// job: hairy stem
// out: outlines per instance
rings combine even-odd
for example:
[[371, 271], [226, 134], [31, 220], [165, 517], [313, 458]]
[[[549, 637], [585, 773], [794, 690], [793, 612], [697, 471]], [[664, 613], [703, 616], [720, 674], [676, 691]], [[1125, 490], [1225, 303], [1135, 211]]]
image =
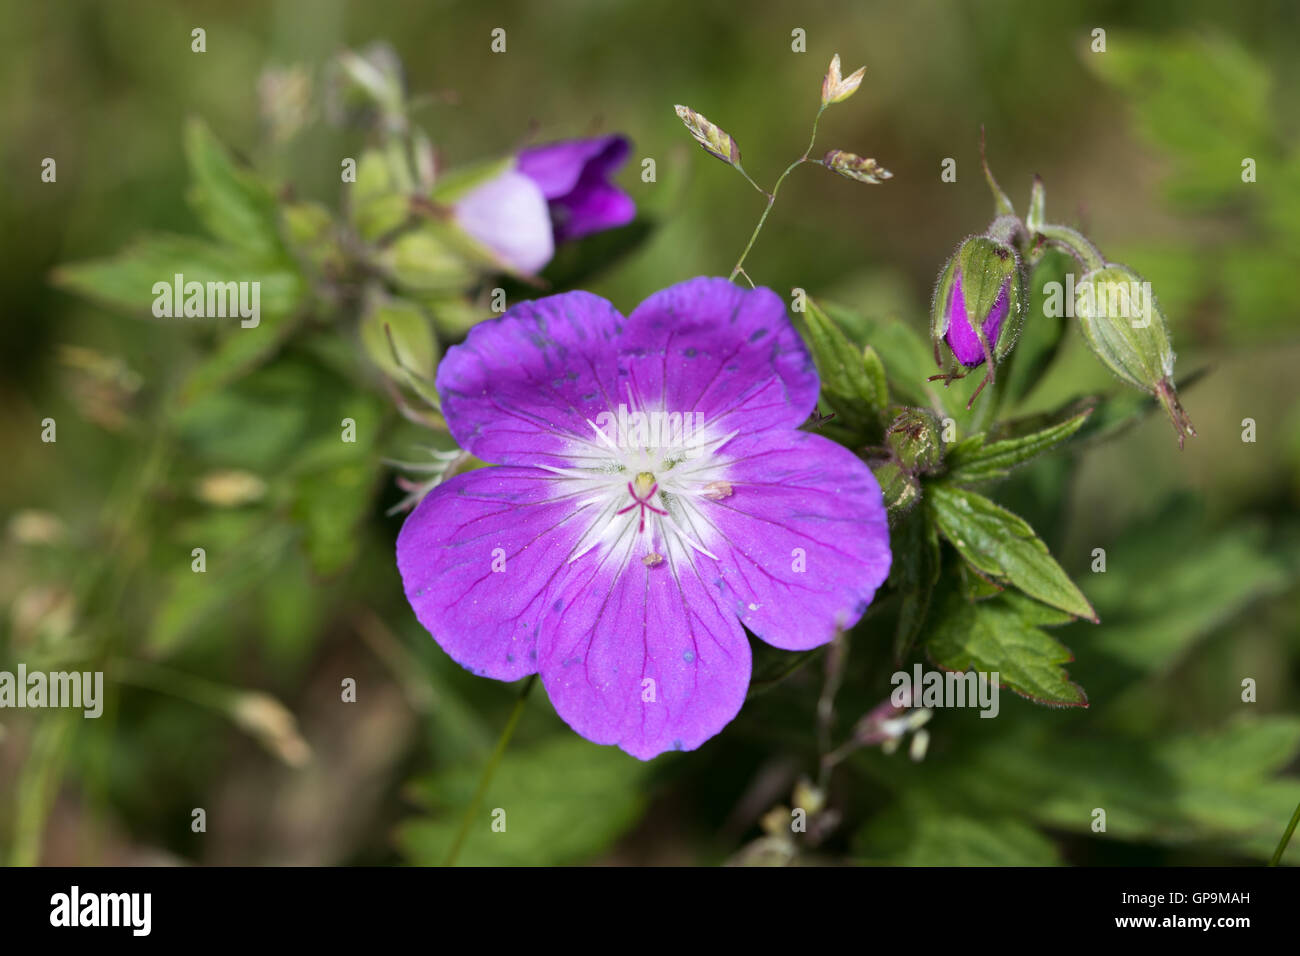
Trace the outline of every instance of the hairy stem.
[[1089, 271], [1103, 267], [1106, 263], [1104, 257], [1095, 245], [1078, 231], [1065, 226], [1045, 224], [1036, 229], [1036, 234], [1042, 237], [1050, 244], [1065, 251], [1078, 261], [1083, 268]]

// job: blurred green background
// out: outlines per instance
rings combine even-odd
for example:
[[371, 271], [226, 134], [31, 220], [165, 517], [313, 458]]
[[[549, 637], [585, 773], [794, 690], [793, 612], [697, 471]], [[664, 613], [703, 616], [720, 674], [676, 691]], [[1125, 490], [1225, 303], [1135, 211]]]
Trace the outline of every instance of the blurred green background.
[[[449, 166], [509, 152], [524, 142], [619, 130], [635, 141], [621, 180], [655, 230], [639, 249], [585, 284], [626, 311], [654, 290], [693, 275], [728, 273], [762, 209], [754, 190], [691, 143], [671, 107], [688, 103], [738, 139], [748, 171], [766, 186], [803, 148], [829, 56], [868, 70], [861, 92], [825, 115], [817, 145], [876, 157], [895, 177], [881, 186], [858, 186], [811, 166], [792, 174], [745, 268], [781, 294], [796, 286], [871, 318], [898, 318], [924, 333], [931, 287], [946, 256], [992, 216], [977, 160], [981, 124], [997, 178], [1023, 212], [1033, 173], [1045, 178], [1049, 216], [1083, 226], [1105, 252], [1149, 277], [1171, 324], [1181, 374], [1208, 369], [1182, 399], [1200, 434], [1181, 454], [1160, 415], [1077, 457], [1036, 463], [999, 489], [997, 499], [1030, 520], [1096, 605], [1104, 623], [1060, 629], [1092, 708], [1049, 711], [1006, 693], [997, 721], [964, 711], [937, 714], [924, 761], [864, 750], [835, 775], [826, 832], [798, 847], [799, 860], [878, 863], [1251, 863], [1268, 857], [1296, 803], [1300, 690], [1300, 403], [1300, 11], [1293, 4], [1004, 2], [698, 3], [92, 2], [4, 3], [0, 42], [3, 326], [3, 434], [0, 669], [97, 665], [109, 675], [104, 717], [0, 711], [0, 859], [15, 863], [430, 863], [442, 860], [517, 690], [467, 675], [445, 657], [409, 612], [392, 559], [401, 493], [381, 457], [409, 459], [424, 435], [398, 420], [378, 381], [354, 374], [355, 329], [322, 325], [296, 337], [267, 362], [180, 408], [175, 393], [212, 344], [191, 328], [119, 313], [54, 288], [56, 265], [112, 255], [144, 233], [199, 233], [187, 195], [182, 125], [194, 115], [257, 170], [300, 195], [337, 209], [339, 158], [359, 154], [365, 134], [313, 120], [293, 138], [276, 140], [258, 106], [262, 71], [301, 65], [313, 83], [338, 51], [384, 40], [403, 58], [419, 121]], [[815, 707], [823, 670], [817, 657], [748, 704], [739, 719], [701, 751], [641, 762], [573, 736], [535, 692], [459, 859], [463, 862], [717, 863], [766, 848], [760, 820], [816, 762]], [[835, 738], [889, 693], [889, 627], [854, 632]], [[1119, 388], [1073, 333], [1047, 380], [1024, 408], [1050, 408], [1076, 394]], [[346, 460], [336, 454], [341, 417], [366, 436]], [[489, 831], [488, 809], [508, 810], [507, 833]], [[195, 542], [208, 548], [207, 573], [189, 569]], [[490, 30], [507, 30], [507, 53], [490, 53]], [[39, 441], [43, 418], [57, 419], [58, 443]], [[1241, 703], [1242, 678], [1258, 681], [1258, 703]], [[207, 30], [207, 53], [190, 52], [192, 28]], [[45, 156], [57, 159], [57, 183], [39, 181]], [[357, 680], [356, 704], [339, 701], [340, 681]], [[1094, 807], [1107, 808], [1108, 832], [1090, 831]], [[1109, 555], [1105, 574], [1088, 571], [1096, 547]], [[639, 179], [642, 157], [656, 159], [657, 181]], [[1257, 183], [1241, 182], [1244, 157], [1257, 160]], [[957, 160], [957, 182], [939, 180], [946, 157]], [[807, 53], [791, 52], [793, 29], [806, 30]], [[1089, 50], [1096, 27], [1106, 29], [1106, 53]], [[193, 808], [206, 809], [206, 833], [191, 829]], [[1244, 418], [1256, 422], [1257, 441], [1241, 441]]]

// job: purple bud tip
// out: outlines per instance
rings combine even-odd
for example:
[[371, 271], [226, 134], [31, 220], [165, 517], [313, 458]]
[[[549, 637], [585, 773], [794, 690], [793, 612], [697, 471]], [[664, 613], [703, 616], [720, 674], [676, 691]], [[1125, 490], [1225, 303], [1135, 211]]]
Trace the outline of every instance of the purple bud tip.
[[[958, 362], [966, 368], [976, 367], [986, 362], [985, 353], [978, 336], [968, 317], [962, 286], [961, 270], [957, 269], [952, 283], [948, 307], [948, 325], [945, 340]], [[982, 324], [982, 331], [990, 353], [994, 350], [1000, 328], [1008, 313], [1010, 278], [1003, 283], [993, 307]]]
[[518, 157], [518, 171], [537, 183], [549, 205], [557, 243], [578, 239], [593, 233], [627, 224], [635, 217], [635, 205], [632, 199], [611, 182], [612, 176], [628, 157], [631, 145], [624, 136], [612, 135], [603, 137], [572, 140], [547, 144], [523, 150]]

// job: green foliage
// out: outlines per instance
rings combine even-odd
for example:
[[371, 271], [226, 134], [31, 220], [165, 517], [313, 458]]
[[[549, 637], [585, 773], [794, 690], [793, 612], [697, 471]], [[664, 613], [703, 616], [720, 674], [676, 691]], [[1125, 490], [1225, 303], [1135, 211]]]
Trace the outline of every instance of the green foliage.
[[975, 571], [996, 581], [1012, 584], [1032, 597], [1075, 616], [1096, 620], [1096, 614], [1082, 593], [1051, 556], [1046, 546], [1022, 519], [979, 494], [937, 482], [928, 489], [927, 501], [932, 517], [940, 531]]
[[1091, 413], [1092, 409], [1086, 409], [1079, 413], [1072, 415], [1059, 424], [1019, 437], [987, 442], [984, 434], [977, 435], [954, 446], [947, 460], [949, 468], [946, 478], [952, 483], [962, 485], [979, 483], [1006, 477], [1013, 468], [1028, 462], [1065, 441], [1083, 425]]
[[[508, 755], [496, 773], [481, 806], [480, 819], [472, 824], [458, 862], [469, 865], [552, 865], [588, 861], [633, 824], [646, 803], [647, 766], [614, 749], [596, 747], [566, 732], [530, 750], [518, 749]], [[411, 795], [435, 815], [406, 823], [397, 836], [405, 854], [416, 864], [438, 864], [444, 862], [462, 823], [460, 812], [468, 805], [478, 779], [478, 767], [469, 766], [419, 779], [412, 784]], [[504, 811], [504, 832], [493, 832], [494, 811]]]
[[1044, 631], [1042, 627], [1067, 623], [1072, 617], [1008, 594], [974, 604], [954, 592], [936, 614], [926, 645], [926, 651], [933, 662], [946, 670], [962, 672], [972, 669], [981, 673], [997, 672], [1002, 685], [1035, 702], [1061, 706], [1087, 706], [1087, 699], [1081, 688], [1070, 680], [1061, 665], [1075, 659], [1067, 648]]
[[889, 393], [884, 368], [878, 355], [869, 345], [861, 350], [852, 343], [815, 301], [808, 299], [807, 303], [806, 326], [810, 348], [822, 385], [822, 398], [836, 415], [836, 425], [855, 436], [879, 436], [889, 401]]

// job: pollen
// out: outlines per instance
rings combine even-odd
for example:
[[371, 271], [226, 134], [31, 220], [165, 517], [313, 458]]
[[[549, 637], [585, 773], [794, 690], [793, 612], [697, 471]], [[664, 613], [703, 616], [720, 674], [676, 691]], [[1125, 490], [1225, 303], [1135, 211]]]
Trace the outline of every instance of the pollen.
[[733, 492], [732, 486], [729, 481], [721, 480], [714, 480], [705, 485], [701, 492], [702, 497], [712, 500], [720, 500], [729, 497]]
[[652, 552], [645, 555], [642, 560], [643, 564], [647, 567], [654, 567], [664, 562], [664, 556], [656, 552]]

